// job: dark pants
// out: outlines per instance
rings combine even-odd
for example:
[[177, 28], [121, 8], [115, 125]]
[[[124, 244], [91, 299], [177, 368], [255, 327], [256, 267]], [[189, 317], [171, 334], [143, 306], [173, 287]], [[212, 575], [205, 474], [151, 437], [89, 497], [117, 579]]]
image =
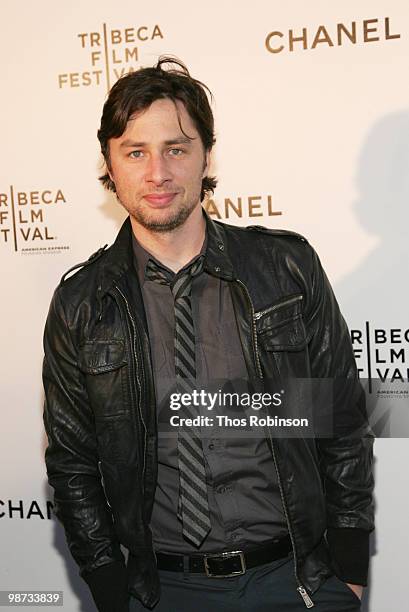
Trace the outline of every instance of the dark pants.
[[[154, 612], [299, 612], [308, 611], [301, 596], [297, 590], [292, 555], [285, 558], [248, 570], [243, 576], [225, 578], [211, 578], [196, 574], [185, 574], [181, 572], [160, 571], [161, 591], [161, 598], [158, 604], [153, 608]], [[311, 598], [315, 605], [312, 611], [329, 612], [355, 612], [360, 610], [360, 600], [347, 585], [332, 575]], [[146, 611], [145, 607], [137, 600], [132, 598], [128, 612]]]

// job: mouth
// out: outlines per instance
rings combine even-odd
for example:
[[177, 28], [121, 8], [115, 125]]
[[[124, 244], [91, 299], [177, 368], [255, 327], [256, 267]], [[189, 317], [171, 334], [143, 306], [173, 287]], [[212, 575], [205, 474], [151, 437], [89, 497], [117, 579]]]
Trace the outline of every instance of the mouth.
[[177, 194], [177, 192], [171, 192], [169, 193], [160, 193], [148, 194], [144, 196], [144, 199], [149, 202], [149, 204], [155, 208], [159, 208], [164, 207], [171, 203]]

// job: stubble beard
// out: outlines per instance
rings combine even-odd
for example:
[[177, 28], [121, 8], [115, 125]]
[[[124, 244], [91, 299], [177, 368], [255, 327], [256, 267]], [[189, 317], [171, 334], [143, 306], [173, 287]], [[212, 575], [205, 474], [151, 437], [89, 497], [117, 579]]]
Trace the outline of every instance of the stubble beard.
[[196, 198], [192, 198], [188, 203], [180, 205], [176, 210], [171, 212], [169, 215], [162, 219], [159, 218], [155, 219], [154, 216], [144, 210], [143, 206], [135, 207], [126, 206], [118, 197], [119, 202], [136, 221], [139, 224], [147, 230], [152, 232], [161, 233], [170, 232], [183, 225], [199, 203], [200, 193], [198, 193]]

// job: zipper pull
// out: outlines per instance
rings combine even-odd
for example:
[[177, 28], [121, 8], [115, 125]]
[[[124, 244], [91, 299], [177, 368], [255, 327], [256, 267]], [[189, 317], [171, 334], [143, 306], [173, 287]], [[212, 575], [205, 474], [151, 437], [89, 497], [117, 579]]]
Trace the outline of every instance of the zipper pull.
[[309, 608], [315, 607], [313, 602], [309, 596], [306, 590], [303, 586], [298, 586], [297, 589], [303, 599], [304, 602], [306, 607]]

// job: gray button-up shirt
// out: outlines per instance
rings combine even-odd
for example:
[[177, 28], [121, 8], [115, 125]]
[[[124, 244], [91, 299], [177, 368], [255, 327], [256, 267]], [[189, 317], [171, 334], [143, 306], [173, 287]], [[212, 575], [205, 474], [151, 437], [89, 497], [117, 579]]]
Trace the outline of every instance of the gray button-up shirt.
[[[211, 528], [199, 551], [210, 552], [253, 547], [288, 533], [274, 465], [269, 447], [263, 433], [251, 436], [242, 431], [239, 435], [224, 435], [223, 428], [206, 428], [202, 432], [203, 451], [205, 458]], [[173, 274], [142, 247], [133, 236], [135, 265], [140, 283], [147, 318], [158, 413], [158, 479], [151, 523], [155, 550], [185, 553], [191, 553], [198, 550], [183, 538], [181, 522], [177, 518], [179, 487], [179, 476], [177, 458], [177, 432], [169, 433], [169, 392], [175, 381], [174, 344], [174, 302], [170, 287], [145, 279], [145, 267], [150, 258]], [[247, 375], [228, 282], [203, 272], [193, 278], [191, 300], [195, 334], [196, 368], [198, 387], [216, 392], [228, 381], [246, 381]], [[198, 257], [206, 252], [206, 239], [201, 251]], [[218, 414], [227, 414], [226, 409], [219, 407]], [[200, 408], [201, 414], [210, 414], [207, 409]], [[231, 416], [239, 417], [237, 412]]]

